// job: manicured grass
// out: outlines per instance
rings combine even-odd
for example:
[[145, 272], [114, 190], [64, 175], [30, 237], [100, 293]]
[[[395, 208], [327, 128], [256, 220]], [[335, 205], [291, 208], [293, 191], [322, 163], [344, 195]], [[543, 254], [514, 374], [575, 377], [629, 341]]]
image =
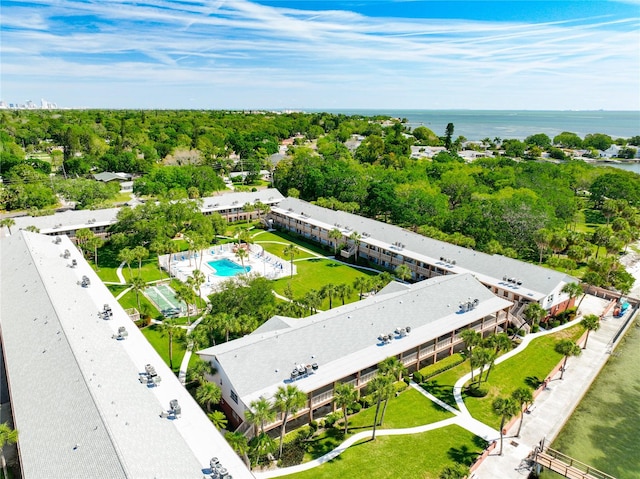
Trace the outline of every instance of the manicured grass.
[[[388, 405], [381, 428], [387, 429], [406, 428], [437, 422], [452, 417], [451, 413], [443, 409], [421, 394], [413, 388], [409, 388], [396, 397], [391, 398]], [[375, 405], [356, 414], [349, 418], [349, 428], [355, 432], [359, 432], [359, 430], [371, 428], [373, 424], [375, 412]]]
[[[169, 343], [168, 336], [164, 336], [161, 334], [157, 325], [153, 325], [142, 329], [142, 332], [149, 342], [163, 359], [167, 365], [170, 365], [169, 356]], [[173, 371], [177, 374], [179, 371], [181, 362], [185, 352], [185, 348], [174, 336], [173, 343]]]
[[298, 474], [285, 476], [297, 479], [359, 479], [368, 477], [380, 479], [404, 477], [413, 478], [436, 479], [444, 467], [458, 463], [470, 464], [484, 448], [484, 441], [459, 426], [449, 426], [424, 433], [402, 436], [378, 436], [375, 441], [365, 440], [356, 444], [328, 463]]
[[495, 398], [509, 396], [516, 389], [520, 387], [529, 387], [534, 390], [547, 376], [552, 369], [562, 360], [563, 356], [555, 351], [555, 345], [559, 339], [568, 339], [577, 340], [582, 334], [584, 330], [580, 324], [570, 328], [536, 339], [529, 344], [525, 350], [494, 367], [488, 381], [482, 385], [488, 388], [489, 392], [484, 398], [465, 397], [465, 404], [473, 417], [493, 427], [499, 427], [500, 418], [493, 413], [492, 403]]
[[[324, 256], [333, 254], [333, 251], [330, 252], [324, 249], [317, 243], [311, 242], [299, 237], [291, 235], [285, 232], [280, 231], [262, 232], [257, 231], [254, 235], [254, 240], [258, 242], [263, 241], [271, 241], [288, 243], [292, 243], [316, 253]], [[301, 257], [299, 255], [295, 258]]]
[[128, 288], [130, 286], [126, 285], [122, 285], [116, 284], [117, 285], [111, 284], [107, 284], [109, 285], [106, 285], [110, 292], [116, 297], [122, 292]]
[[[408, 388], [398, 396], [390, 399], [384, 419], [383, 425], [377, 428], [381, 429], [408, 428], [437, 422], [451, 417], [453, 415], [441, 408], [412, 388]], [[343, 433], [344, 424], [341, 418], [334, 428], [330, 428], [319, 434], [306, 443], [306, 450], [304, 462], [320, 457], [337, 447], [345, 440]], [[372, 429], [376, 406], [372, 406], [348, 417], [349, 425], [349, 432], [347, 437], [359, 432]], [[285, 440], [291, 440], [298, 435], [297, 431], [292, 431]], [[342, 419], [342, 413], [340, 409], [337, 413]]]
[[[275, 281], [273, 287], [276, 292], [283, 295], [286, 288], [290, 282], [295, 298], [301, 298], [304, 294], [313, 289], [318, 291], [325, 285], [331, 283], [337, 285], [341, 283], [345, 283], [352, 287], [354, 280], [360, 276], [368, 276], [375, 273], [363, 272], [333, 260], [314, 258], [296, 263], [297, 269], [297, 273], [291, 278], [282, 278]], [[346, 299], [346, 303], [357, 301], [359, 299], [358, 292], [354, 290]], [[333, 298], [333, 308], [342, 304], [342, 302], [338, 296]], [[329, 309], [329, 302], [326, 298], [320, 308], [324, 310]]]
[[[475, 398], [467, 396], [463, 390], [463, 398], [470, 413], [479, 420], [494, 427], [499, 427], [500, 419], [492, 412], [492, 403], [495, 398], [501, 396], [510, 396], [513, 391], [520, 387], [528, 387], [535, 389], [546, 377], [552, 368], [556, 366], [563, 357], [553, 349], [557, 341], [564, 338], [576, 340], [581, 336], [584, 330], [580, 324], [570, 328], [536, 339], [529, 344], [526, 349], [506, 361], [494, 366], [490, 374], [488, 382], [483, 383], [483, 387], [487, 387], [489, 391], [488, 395], [483, 398]], [[453, 395], [453, 387], [459, 379], [470, 372], [469, 362], [466, 361], [422, 383], [425, 389], [452, 407], [456, 407]]]

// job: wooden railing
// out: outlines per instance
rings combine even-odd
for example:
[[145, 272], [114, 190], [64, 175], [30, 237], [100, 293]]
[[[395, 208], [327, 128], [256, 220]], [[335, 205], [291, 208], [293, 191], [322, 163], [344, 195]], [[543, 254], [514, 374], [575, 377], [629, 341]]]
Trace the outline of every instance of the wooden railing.
[[566, 477], [570, 479], [616, 479], [615, 477], [579, 461], [556, 450], [552, 449], [545, 445], [543, 439], [534, 451], [532, 460], [538, 464]]

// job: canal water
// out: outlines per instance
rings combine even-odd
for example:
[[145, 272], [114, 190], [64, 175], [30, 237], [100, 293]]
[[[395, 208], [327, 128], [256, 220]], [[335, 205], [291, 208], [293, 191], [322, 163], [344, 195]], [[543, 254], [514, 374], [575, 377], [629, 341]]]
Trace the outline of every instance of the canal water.
[[[637, 314], [635, 320], [611, 356], [596, 380], [552, 445], [552, 447], [582, 462], [590, 465], [619, 479], [640, 479], [640, 382], [640, 322]], [[548, 478], [554, 477], [547, 473], [542, 476]]]

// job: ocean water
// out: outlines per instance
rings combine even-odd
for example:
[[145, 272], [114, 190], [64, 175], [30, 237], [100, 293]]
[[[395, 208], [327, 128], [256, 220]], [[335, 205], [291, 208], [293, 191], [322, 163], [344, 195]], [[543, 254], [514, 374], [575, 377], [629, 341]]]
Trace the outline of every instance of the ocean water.
[[640, 134], [640, 111], [532, 111], [528, 110], [498, 111], [472, 110], [372, 110], [336, 110], [332, 112], [350, 115], [384, 115], [396, 118], [405, 118], [411, 127], [425, 126], [440, 136], [444, 136], [447, 123], [454, 123], [454, 138], [461, 135], [470, 140], [481, 140], [485, 138], [518, 139], [522, 140], [531, 135], [544, 132], [551, 138], [565, 131], [575, 133], [582, 138], [589, 133], [603, 133], [615, 138], [629, 138]]

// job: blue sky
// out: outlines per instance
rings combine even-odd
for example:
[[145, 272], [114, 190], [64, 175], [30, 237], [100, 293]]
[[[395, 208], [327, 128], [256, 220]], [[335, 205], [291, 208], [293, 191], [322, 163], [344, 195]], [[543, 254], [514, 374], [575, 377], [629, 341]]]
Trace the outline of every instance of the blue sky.
[[504, 1], [361, 0], [348, 1], [222, 0], [94, 0], [3, 1], [0, 28], [0, 99], [16, 103], [43, 98], [64, 107], [124, 108], [299, 109], [369, 108], [374, 109], [581, 109], [640, 110], [640, 0]]

